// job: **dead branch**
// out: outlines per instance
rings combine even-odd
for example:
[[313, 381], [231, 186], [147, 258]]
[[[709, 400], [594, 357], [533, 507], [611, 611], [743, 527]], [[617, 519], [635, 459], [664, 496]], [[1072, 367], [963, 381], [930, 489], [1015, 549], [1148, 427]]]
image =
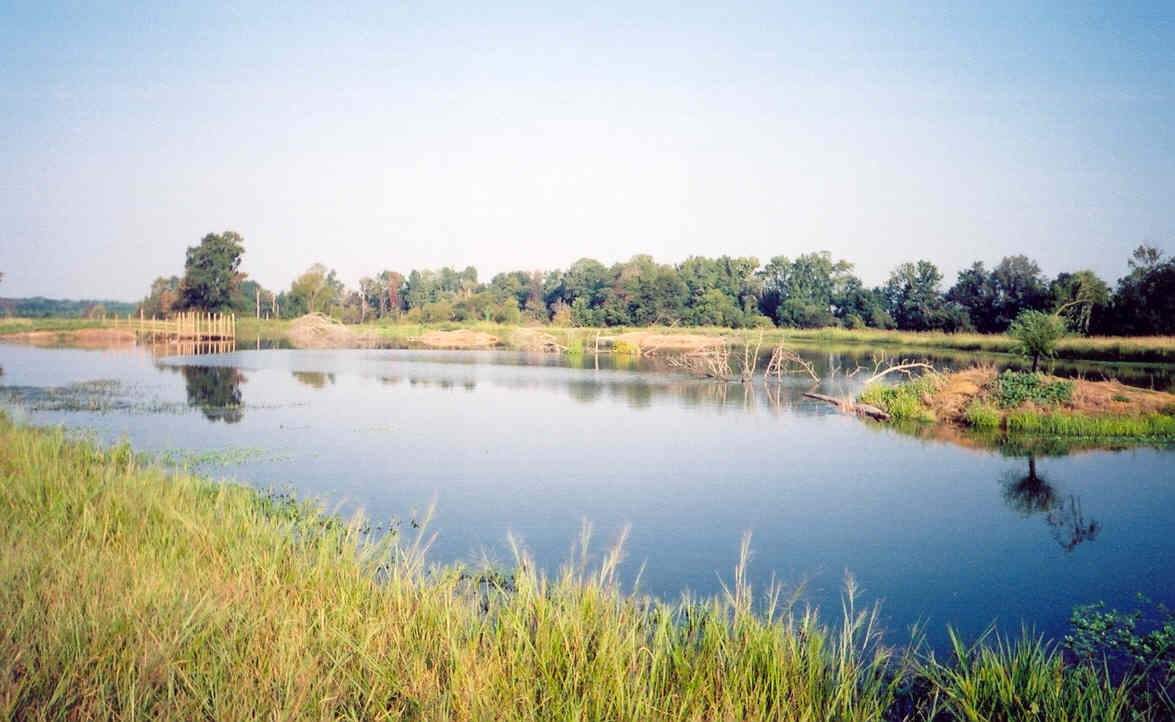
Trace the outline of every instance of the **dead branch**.
[[827, 402], [835, 406], [843, 413], [854, 413], [883, 421], [889, 419], [890, 415], [884, 411], [874, 406], [868, 404], [856, 403], [848, 399], [835, 397], [812, 392], [807, 392], [803, 396]]
[[742, 373], [741, 381], [745, 382], [750, 381], [753, 377], [757, 367], [759, 352], [762, 344], [763, 334], [761, 329], [752, 352], [748, 334], [745, 340], [743, 352]]
[[819, 383], [820, 379], [810, 362], [803, 359], [793, 351], [787, 348], [781, 342], [773, 348], [772, 353], [764, 373], [765, 378], [775, 376], [777, 381], [781, 380], [783, 375], [788, 374], [805, 372], [812, 378], [814, 382]]
[[875, 374], [864, 382], [866, 386], [876, 382], [887, 375], [896, 372], [905, 374], [908, 378], [912, 376], [914, 370], [921, 369], [930, 373], [935, 374], [941, 373], [932, 365], [927, 363], [902, 360], [899, 364], [890, 366], [881, 371], [876, 371], [877, 367], [875, 364]]
[[694, 375], [726, 381], [731, 379], [729, 358], [731, 349], [728, 342], [721, 345], [687, 353], [665, 356], [667, 366], [683, 370]]

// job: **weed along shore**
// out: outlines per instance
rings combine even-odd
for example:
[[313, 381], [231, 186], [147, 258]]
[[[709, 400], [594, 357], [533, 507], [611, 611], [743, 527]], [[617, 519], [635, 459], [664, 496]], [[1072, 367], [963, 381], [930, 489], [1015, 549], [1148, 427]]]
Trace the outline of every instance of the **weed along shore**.
[[[953, 650], [937, 657], [910, 640], [882, 638], [878, 608], [864, 605], [849, 579], [841, 612], [832, 622], [786, 601], [777, 589], [753, 590], [746, 580], [749, 537], [724, 595], [672, 603], [624, 592], [616, 579], [620, 547], [588, 565], [589, 533], [582, 536], [576, 558], [557, 576], [545, 577], [521, 550], [510, 573], [429, 564], [420, 541], [370, 533], [365, 522], [326, 515], [313, 506], [241, 486], [150, 467], [125, 444], [105, 448], [68, 438], [59, 430], [24, 427], [0, 415], [0, 708], [7, 719], [75, 718], [230, 719], [246, 718], [479, 719], [1082, 720], [1171, 719], [1171, 646], [1161, 646], [1147, 662], [1111, 673], [1093, 636], [1077, 634], [1079, 656], [1025, 633], [1015, 639], [989, 635], [972, 644], [955, 639]], [[1093, 614], [1088, 629], [1105, 629], [1105, 619]]]

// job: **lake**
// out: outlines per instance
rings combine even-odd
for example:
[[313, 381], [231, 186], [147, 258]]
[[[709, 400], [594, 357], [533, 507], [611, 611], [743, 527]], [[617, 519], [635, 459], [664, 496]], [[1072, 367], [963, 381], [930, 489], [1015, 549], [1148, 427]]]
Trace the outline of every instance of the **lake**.
[[[1110, 606], [1134, 608], [1136, 593], [1175, 605], [1175, 481], [1173, 448], [1141, 448], [1028, 458], [928, 441], [840, 414], [830, 406], [803, 398], [811, 379], [787, 377], [782, 384], [718, 384], [667, 372], [654, 361], [608, 356], [581, 358], [502, 351], [345, 350], [245, 350], [218, 355], [156, 358], [138, 347], [101, 351], [0, 344], [0, 401], [17, 420], [86, 429], [107, 443], [122, 439], [166, 462], [321, 501], [328, 509], [349, 515], [360, 509], [373, 521], [400, 520], [403, 535], [432, 507], [430, 558], [438, 562], [511, 563], [511, 535], [552, 572], [565, 561], [583, 523], [592, 523], [596, 558], [629, 528], [624, 576], [644, 593], [675, 601], [685, 590], [708, 597], [730, 582], [743, 532], [752, 532], [750, 580], [761, 590], [773, 577], [836, 620], [845, 573], [853, 574], [867, 602], [880, 602], [891, 642], [904, 642], [913, 623], [926, 621], [930, 642], [941, 645], [948, 622], [972, 637], [993, 622], [1014, 633], [1024, 623], [1053, 638], [1064, 634], [1072, 606], [1102, 600]], [[843, 394], [855, 388], [845, 373], [863, 362], [865, 351], [803, 350], [822, 375], [843, 369], [822, 391]], [[1133, 372], [1169, 384], [1169, 368]]]

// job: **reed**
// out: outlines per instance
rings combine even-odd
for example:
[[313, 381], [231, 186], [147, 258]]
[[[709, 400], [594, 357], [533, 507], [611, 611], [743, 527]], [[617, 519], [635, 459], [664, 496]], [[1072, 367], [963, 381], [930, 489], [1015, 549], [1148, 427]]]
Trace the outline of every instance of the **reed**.
[[[1129, 687], [1110, 687], [1104, 674], [1065, 667], [1054, 655], [1017, 656], [1000, 647], [978, 664], [939, 665], [881, 644], [876, 607], [859, 609], [850, 579], [837, 626], [826, 625], [811, 609], [800, 610], [774, 586], [756, 598], [746, 577], [751, 542], [745, 537], [733, 578], [720, 596], [671, 604], [622, 592], [616, 571], [623, 555], [619, 545], [592, 565], [587, 526], [562, 572], [549, 578], [518, 548], [513, 574], [426, 563], [427, 539], [370, 534], [363, 519], [345, 521], [310, 506], [236, 485], [146, 467], [125, 443], [108, 449], [65, 438], [63, 431], [20, 428], [0, 415], [0, 716], [9, 719], [208, 718], [645, 719], [913, 720], [974, 719], [970, 691], [979, 677], [1011, 673], [1012, 685], [1039, 680], [1053, 686], [1033, 693], [1042, 710], [1071, 710], [1067, 719], [1113, 720]], [[1023, 707], [1006, 684], [986, 682], [979, 699], [992, 719], [1016, 719]]]

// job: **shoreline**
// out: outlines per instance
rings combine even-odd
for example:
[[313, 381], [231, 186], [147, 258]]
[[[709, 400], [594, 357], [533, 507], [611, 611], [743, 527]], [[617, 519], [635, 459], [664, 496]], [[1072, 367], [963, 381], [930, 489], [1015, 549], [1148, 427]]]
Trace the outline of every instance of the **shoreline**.
[[[738, 344], [748, 337], [757, 339], [759, 330], [706, 327], [620, 327], [586, 328], [546, 325], [522, 326], [480, 322], [451, 322], [425, 325], [382, 322], [339, 326], [347, 332], [327, 348], [344, 348], [363, 343], [417, 340], [432, 334], [433, 348], [533, 348], [565, 352], [593, 352], [595, 337], [624, 340], [618, 350], [636, 350], [629, 341], [635, 338], [672, 339], [679, 336], [700, 339], [730, 339]], [[1011, 354], [1016, 341], [1003, 334], [949, 334], [938, 332], [908, 332], [867, 329], [854, 330], [839, 328], [810, 329], [772, 328], [763, 330], [763, 343], [769, 346], [781, 341], [817, 345], [838, 345], [917, 350]], [[1175, 336], [1147, 337], [1069, 337], [1058, 342], [1056, 359], [1062, 361], [1175, 365]], [[102, 330], [101, 322], [78, 319], [24, 319], [0, 323], [0, 341], [19, 341], [31, 334], [57, 338], [82, 337], [87, 330]], [[295, 320], [268, 320], [238, 317], [238, 338], [240, 342], [288, 340]], [[548, 337], [536, 344], [536, 336]]]

